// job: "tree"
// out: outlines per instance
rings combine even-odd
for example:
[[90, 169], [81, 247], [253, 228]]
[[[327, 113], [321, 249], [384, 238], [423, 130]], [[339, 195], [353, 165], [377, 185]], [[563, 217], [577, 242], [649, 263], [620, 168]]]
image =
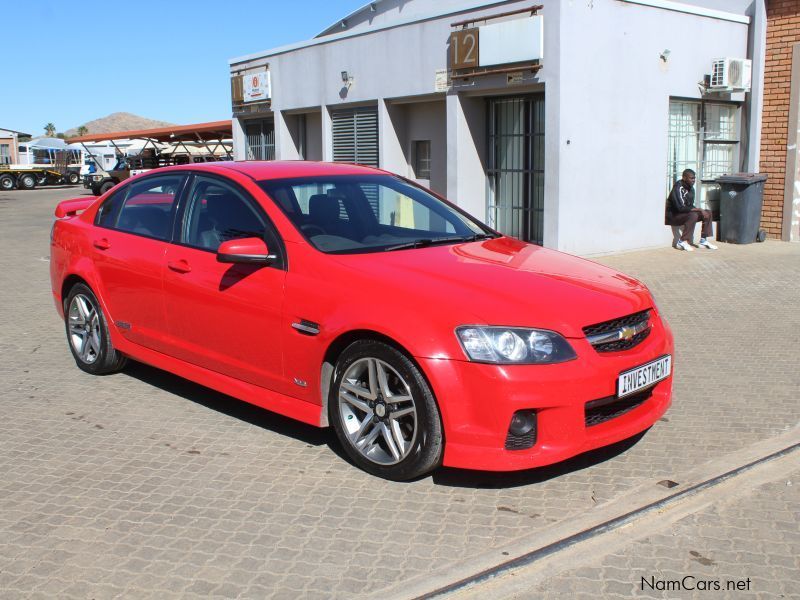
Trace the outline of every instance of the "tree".
[[55, 125], [51, 122], [48, 122], [44, 127], [47, 136], [52, 137], [55, 135], [56, 129]]
[[82, 125], [77, 128], [77, 135], [79, 136], [83, 136], [87, 134], [88, 132], [88, 128], [84, 125]]

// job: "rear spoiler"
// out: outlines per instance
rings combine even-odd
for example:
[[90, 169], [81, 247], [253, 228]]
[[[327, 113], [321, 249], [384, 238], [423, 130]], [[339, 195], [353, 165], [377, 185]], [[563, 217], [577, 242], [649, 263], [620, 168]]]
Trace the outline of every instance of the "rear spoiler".
[[55, 216], [60, 219], [73, 217], [84, 211], [95, 202], [96, 198], [78, 198], [63, 201], [58, 204], [55, 210]]

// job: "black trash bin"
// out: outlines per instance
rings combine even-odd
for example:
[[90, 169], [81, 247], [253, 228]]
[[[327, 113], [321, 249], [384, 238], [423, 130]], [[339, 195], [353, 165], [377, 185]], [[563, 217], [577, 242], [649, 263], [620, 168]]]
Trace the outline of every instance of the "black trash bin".
[[718, 177], [715, 182], [720, 185], [720, 221], [718, 235], [718, 239], [728, 243], [747, 244], [764, 240], [759, 234], [759, 228], [762, 210], [763, 189], [767, 176], [763, 174], [751, 173], [740, 173]]

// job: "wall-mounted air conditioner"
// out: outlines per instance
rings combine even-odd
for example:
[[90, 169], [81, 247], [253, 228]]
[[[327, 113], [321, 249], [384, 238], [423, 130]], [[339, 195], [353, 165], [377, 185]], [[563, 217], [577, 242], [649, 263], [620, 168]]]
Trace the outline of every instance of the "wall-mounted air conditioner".
[[741, 92], [750, 91], [751, 87], [752, 71], [752, 61], [748, 59], [732, 58], [725, 58], [715, 59], [712, 63], [709, 91], [718, 91]]

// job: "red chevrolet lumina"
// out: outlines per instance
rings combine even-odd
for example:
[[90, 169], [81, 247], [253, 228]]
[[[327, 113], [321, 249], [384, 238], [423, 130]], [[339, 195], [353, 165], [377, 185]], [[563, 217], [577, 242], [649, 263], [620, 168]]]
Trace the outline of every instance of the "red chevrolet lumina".
[[58, 204], [51, 245], [52, 291], [77, 367], [97, 375], [120, 370], [128, 358], [161, 368], [248, 402], [316, 426], [332, 426], [346, 452], [358, 466], [375, 475], [400, 481], [417, 477], [440, 465], [487, 470], [518, 470], [549, 464], [632, 436], [650, 427], [671, 404], [673, 337], [643, 283], [598, 264], [502, 236], [453, 205], [401, 177], [373, 169], [349, 165], [297, 162], [236, 162], [164, 168], [127, 180], [99, 198], [68, 200]]

